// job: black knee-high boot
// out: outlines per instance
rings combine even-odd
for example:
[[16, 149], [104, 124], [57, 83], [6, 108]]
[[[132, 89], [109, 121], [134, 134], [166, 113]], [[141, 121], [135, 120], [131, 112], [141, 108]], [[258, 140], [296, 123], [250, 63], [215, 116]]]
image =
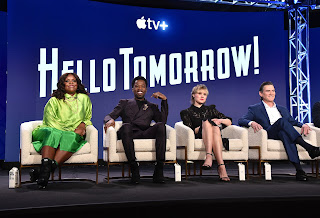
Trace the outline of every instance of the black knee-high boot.
[[[38, 180], [40, 172], [40, 168], [35, 168], [31, 169], [29, 173], [30, 177], [30, 181], [32, 182], [36, 182]], [[58, 163], [54, 160], [52, 160], [52, 165], [51, 172], [53, 173], [58, 166]]]
[[40, 167], [39, 176], [37, 180], [37, 185], [38, 183], [39, 189], [47, 188], [45, 187], [47, 186], [50, 176], [50, 174], [55, 171], [56, 166], [57, 166], [55, 161], [48, 158], [45, 158], [41, 160], [42, 163]]

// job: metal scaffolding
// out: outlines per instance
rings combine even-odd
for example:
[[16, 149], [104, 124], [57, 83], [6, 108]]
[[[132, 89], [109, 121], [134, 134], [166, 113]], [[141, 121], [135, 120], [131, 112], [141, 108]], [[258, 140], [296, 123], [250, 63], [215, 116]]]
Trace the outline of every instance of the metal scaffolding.
[[308, 0], [302, 0], [303, 3], [301, 3], [301, 0], [283, 0], [277, 1], [257, 0], [183, 0], [185, 1], [196, 2], [211, 3], [218, 4], [231, 5], [240, 6], [259, 7], [270, 8], [272, 9], [285, 10], [289, 8], [293, 5], [299, 5], [306, 4], [313, 9], [320, 9], [320, 7], [319, 0]]
[[[257, 1], [251, 0], [247, 1], [243, 0], [199, 0], [196, 2], [201, 2], [212, 3], [230, 5], [244, 6], [259, 7], [269, 8], [278, 9], [284, 9], [287, 7], [287, 3], [284, 1]], [[190, 0], [193, 1], [195, 0]]]
[[294, 7], [288, 10], [289, 26], [289, 78], [290, 100], [290, 112], [293, 117], [300, 122], [305, 122], [303, 121], [311, 122], [311, 109], [310, 92], [309, 69], [309, 6], [300, 6], [298, 7]]

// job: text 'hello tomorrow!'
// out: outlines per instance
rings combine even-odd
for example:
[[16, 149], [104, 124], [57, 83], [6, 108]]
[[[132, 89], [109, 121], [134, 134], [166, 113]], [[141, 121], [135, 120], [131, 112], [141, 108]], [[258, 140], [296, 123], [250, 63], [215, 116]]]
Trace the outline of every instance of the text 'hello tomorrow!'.
[[[235, 77], [247, 77], [249, 72], [255, 75], [259, 74], [259, 49], [258, 36], [253, 36], [253, 46], [250, 44], [223, 48], [219, 48], [216, 52], [212, 49], [200, 50], [202, 52], [192, 51], [181, 53], [161, 54], [157, 60], [156, 55], [142, 56], [134, 56], [134, 51], [133, 47], [125, 48], [119, 48], [119, 55], [123, 64], [123, 72], [118, 72], [123, 74], [123, 90], [129, 90], [131, 87], [130, 82], [136, 75], [144, 76], [149, 82], [149, 87], [154, 87], [157, 85], [163, 86], [172, 85], [178, 85], [182, 83], [199, 82], [199, 77], [201, 77], [201, 81], [229, 79], [231, 75], [230, 65], [232, 60], [234, 67]], [[102, 78], [96, 77], [96, 66], [95, 59], [90, 60], [89, 75], [90, 80], [88, 90], [91, 93], [110, 92], [116, 90], [117, 64], [116, 58], [108, 58], [103, 60], [102, 73]], [[46, 97], [47, 90], [46, 89], [47, 71], [51, 71], [51, 91], [57, 89], [58, 76], [58, 48], [52, 48], [52, 59], [51, 63], [47, 63], [47, 52], [46, 48], [40, 48], [40, 62], [38, 65], [38, 70], [40, 73], [40, 97]], [[74, 61], [62, 61], [62, 74], [70, 72], [74, 72]], [[76, 60], [76, 72], [82, 80], [82, 60]], [[249, 71], [250, 56], [253, 57], [253, 69]], [[102, 80], [102, 87], [96, 86], [96, 80]], [[131, 64], [133, 64], [133, 75], [130, 71], [132, 68]], [[147, 70], [147, 61], [149, 68]], [[200, 61], [197, 57], [201, 57]]]

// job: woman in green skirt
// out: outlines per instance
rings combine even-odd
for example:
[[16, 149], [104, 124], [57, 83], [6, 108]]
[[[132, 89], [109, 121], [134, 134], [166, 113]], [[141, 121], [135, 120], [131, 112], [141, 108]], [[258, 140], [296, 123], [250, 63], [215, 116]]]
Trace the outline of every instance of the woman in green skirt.
[[62, 164], [67, 160], [86, 143], [85, 139], [86, 130], [86, 126], [92, 125], [91, 119], [92, 115], [92, 106], [88, 93], [78, 76], [74, 73], [67, 73], [60, 76], [57, 86], [58, 88], [52, 94], [44, 109], [43, 120], [43, 124], [37, 127], [32, 133], [34, 147], [37, 152], [41, 153], [42, 157], [41, 165], [39, 170], [32, 170], [30, 173], [31, 181], [37, 181], [39, 188], [44, 188], [47, 186], [50, 175], [50, 173], [54, 171], [57, 166]]

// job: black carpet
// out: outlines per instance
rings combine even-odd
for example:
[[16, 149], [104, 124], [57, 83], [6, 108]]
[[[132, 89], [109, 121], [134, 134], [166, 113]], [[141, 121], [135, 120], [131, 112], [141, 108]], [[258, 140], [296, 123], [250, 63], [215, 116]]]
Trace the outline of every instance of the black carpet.
[[[145, 217], [154, 214], [168, 216], [192, 215], [197, 216], [207, 214], [215, 215], [226, 213], [227, 217], [231, 216], [246, 217], [282, 217], [318, 214], [317, 208], [320, 201], [320, 179], [310, 176], [308, 182], [299, 182], [295, 180], [293, 167], [285, 162], [272, 162], [272, 181], [265, 181], [264, 177], [252, 176], [245, 181], [239, 181], [237, 176], [238, 170], [236, 163], [228, 163], [227, 169], [232, 182], [227, 183], [218, 181], [217, 170], [205, 171], [203, 176], [192, 176], [179, 182], [174, 182], [174, 167], [170, 165], [165, 165], [166, 184], [152, 184], [152, 178], [142, 178], [140, 185], [131, 185], [128, 178], [111, 179], [109, 184], [104, 180], [108, 169], [104, 166], [99, 166], [99, 183], [84, 181], [50, 181], [48, 187], [44, 190], [38, 190], [36, 184], [32, 183], [23, 184], [19, 189], [8, 189], [8, 170], [0, 170], [0, 217], [19, 217], [29, 215], [47, 215], [44, 217], [51, 217], [77, 215], [120, 215], [130, 213], [136, 216]], [[62, 177], [95, 179], [95, 168], [87, 166], [70, 167], [62, 168]], [[153, 172], [153, 165], [145, 164], [140, 167], [142, 176], [151, 176]], [[121, 166], [111, 166], [111, 176], [121, 176]], [[28, 180], [28, 169], [22, 169], [22, 181]], [[309, 165], [303, 165], [306, 172], [310, 173], [311, 169]]]

